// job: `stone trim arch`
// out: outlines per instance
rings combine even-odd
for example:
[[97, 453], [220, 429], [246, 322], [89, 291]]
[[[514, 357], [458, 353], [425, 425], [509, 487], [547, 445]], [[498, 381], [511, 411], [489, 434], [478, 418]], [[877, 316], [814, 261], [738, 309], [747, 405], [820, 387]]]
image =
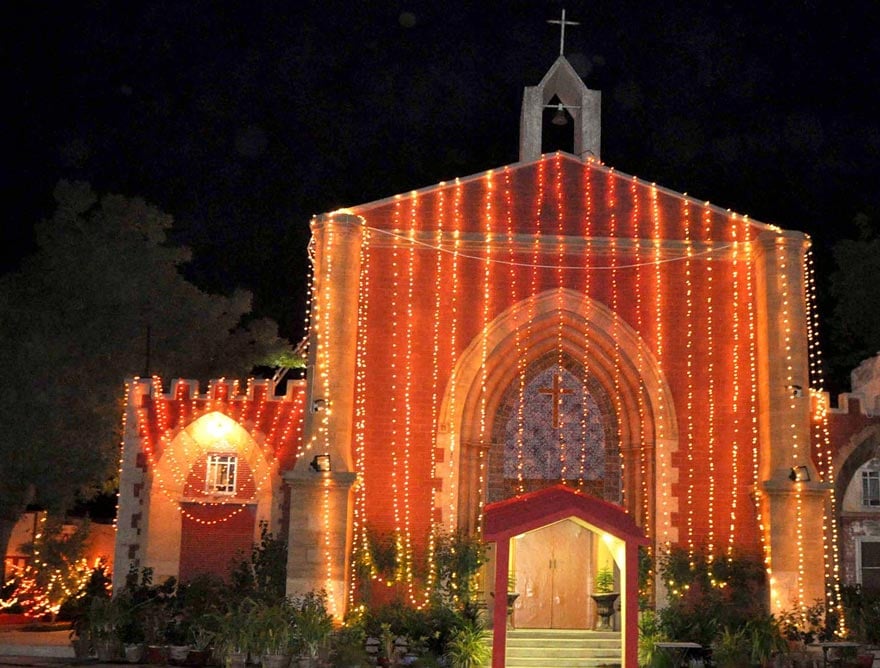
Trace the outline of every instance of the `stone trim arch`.
[[272, 474], [272, 468], [257, 439], [238, 422], [219, 411], [212, 411], [194, 420], [174, 434], [149, 471], [146, 498], [150, 498], [143, 529], [146, 538], [144, 548], [144, 565], [154, 568], [157, 582], [170, 576], [179, 577], [179, 571], [182, 536], [182, 524], [179, 503], [185, 500], [185, 485], [190, 472], [197, 460], [211, 452], [233, 451], [247, 463], [256, 487], [253, 493], [245, 497], [235, 496], [235, 502], [244, 502], [256, 506], [256, 528], [262, 520], [271, 521], [273, 510], [272, 500], [280, 485], [280, 479]]
[[880, 456], [880, 424], [866, 427], [850, 438], [846, 446], [840, 449], [834, 459], [834, 469], [837, 473], [834, 484], [834, 496], [838, 508], [842, 508], [843, 498], [852, 478], [861, 466], [875, 456]]
[[[620, 446], [625, 462], [637, 458], [642, 438], [653, 447], [646, 478], [654, 481], [653, 498], [645, 498], [639, 466], [625, 466], [626, 509], [638, 518], [646, 507], [655, 527], [671, 527], [670, 514], [678, 509], [670, 487], [678, 479], [672, 465], [672, 453], [678, 449], [678, 429], [671, 392], [652, 351], [635, 330], [602, 303], [570, 289], [553, 289], [514, 304], [496, 318], [467, 347], [458, 358], [441, 402], [436, 446], [451, 454], [437, 474], [442, 480], [438, 496], [439, 516], [448, 529], [475, 529], [475, 507], [481, 491], [475, 487], [481, 459], [487, 446], [483, 441], [492, 431], [481, 422], [481, 415], [494, 416], [505, 391], [520, 369], [516, 355], [518, 331], [520, 349], [528, 352], [527, 364], [556, 349], [559, 340], [564, 353], [577, 360], [584, 360], [587, 370], [610, 391], [615, 391], [621, 409], [617, 417], [620, 434]], [[615, 386], [615, 358], [619, 358], [619, 383]], [[644, 396], [643, 411], [639, 412], [639, 395]], [[676, 540], [676, 535], [665, 535], [663, 540]], [[486, 365], [483, 370], [484, 349]]]

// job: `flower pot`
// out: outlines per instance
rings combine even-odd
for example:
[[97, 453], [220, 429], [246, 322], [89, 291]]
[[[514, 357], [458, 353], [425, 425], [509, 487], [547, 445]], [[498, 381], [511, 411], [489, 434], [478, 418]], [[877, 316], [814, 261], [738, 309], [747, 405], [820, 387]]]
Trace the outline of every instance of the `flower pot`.
[[182, 665], [186, 662], [189, 653], [192, 648], [188, 645], [170, 645], [168, 649], [168, 657], [170, 664], [179, 666]]
[[191, 649], [188, 654], [185, 663], [185, 665], [198, 668], [206, 665], [210, 658], [211, 654], [210, 650], [205, 649], [201, 650], [195, 649]]
[[226, 668], [244, 668], [246, 664], [248, 655], [247, 652], [230, 652], [225, 655], [225, 659], [224, 661]]
[[125, 660], [129, 663], [140, 663], [144, 660], [145, 650], [145, 646], [141, 643], [128, 643], [124, 645], [124, 652]]
[[611, 592], [607, 593], [594, 593], [591, 596], [597, 605], [597, 613], [599, 617], [595, 630], [608, 631], [613, 630], [611, 619], [615, 612], [614, 604], [619, 596], [619, 592]]
[[95, 649], [97, 657], [100, 662], [107, 662], [107, 663], [115, 661], [119, 655], [119, 643], [114, 639], [100, 639], [95, 642]]
[[90, 639], [86, 636], [77, 636], [71, 639], [71, 643], [74, 651], [75, 658], [79, 660], [86, 659], [91, 655], [91, 644]]
[[283, 654], [264, 654], [261, 658], [261, 664], [262, 668], [287, 668], [290, 662], [290, 656]]
[[163, 645], [148, 645], [145, 652], [145, 659], [148, 664], [163, 665], [168, 662], [168, 648]]

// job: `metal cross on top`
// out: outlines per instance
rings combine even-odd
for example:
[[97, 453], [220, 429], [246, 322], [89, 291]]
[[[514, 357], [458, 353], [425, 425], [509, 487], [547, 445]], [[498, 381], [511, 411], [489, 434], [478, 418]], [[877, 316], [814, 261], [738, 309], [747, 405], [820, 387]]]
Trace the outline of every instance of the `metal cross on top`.
[[560, 50], [559, 54], [560, 56], [564, 55], [564, 48], [565, 26], [568, 25], [572, 26], [581, 24], [578, 22], [570, 21], [566, 21], [566, 13], [564, 7], [561, 11], [561, 20], [548, 20], [547, 22], [551, 24], [559, 24], [561, 29], [560, 40]]
[[563, 395], [569, 394], [573, 394], [573, 390], [560, 387], [560, 376], [558, 373], [553, 375], [553, 382], [552, 387], [543, 387], [538, 389], [538, 393], [550, 395], [552, 399], [552, 426], [555, 430], [559, 428], [559, 406]]

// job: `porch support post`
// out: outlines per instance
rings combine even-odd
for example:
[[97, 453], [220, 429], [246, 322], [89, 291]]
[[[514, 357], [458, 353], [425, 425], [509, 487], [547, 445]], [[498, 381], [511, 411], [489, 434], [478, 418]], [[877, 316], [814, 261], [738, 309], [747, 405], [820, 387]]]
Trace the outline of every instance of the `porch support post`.
[[496, 541], [495, 568], [495, 579], [494, 583], [495, 599], [493, 618], [492, 668], [504, 668], [505, 664], [506, 633], [507, 623], [507, 593], [509, 570], [510, 536], [505, 536]]
[[623, 657], [622, 666], [629, 667], [638, 665], [638, 634], [639, 566], [638, 544], [629, 539], [625, 540], [625, 569], [624, 598], [622, 609], [623, 621]]

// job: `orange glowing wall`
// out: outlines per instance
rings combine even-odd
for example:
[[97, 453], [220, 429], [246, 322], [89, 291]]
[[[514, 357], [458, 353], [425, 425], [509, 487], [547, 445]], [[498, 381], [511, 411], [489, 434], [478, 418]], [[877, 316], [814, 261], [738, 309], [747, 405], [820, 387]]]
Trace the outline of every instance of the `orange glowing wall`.
[[[606, 168], [557, 155], [527, 166], [503, 170], [356, 209], [368, 231], [363, 263], [359, 354], [363, 370], [355, 403], [361, 411], [362, 469], [366, 474], [362, 502], [368, 524], [381, 532], [404, 531], [415, 546], [423, 545], [434, 520], [435, 466], [450, 454], [437, 446], [437, 405], [457, 359], [495, 317], [526, 297], [561, 287], [572, 288], [608, 306], [643, 338], [658, 361], [673, 398], [680, 445], [672, 460], [679, 473], [671, 492], [679, 501], [673, 517], [680, 544], [694, 548], [706, 545], [715, 553], [736, 548], [758, 555], [760, 543], [753, 500], [748, 495], [756, 477], [755, 311], [749, 243], [757, 235], [748, 220], [620, 175]], [[574, 252], [553, 243], [557, 237], [574, 241]], [[512, 234], [521, 244], [513, 251], [506, 242]]]

